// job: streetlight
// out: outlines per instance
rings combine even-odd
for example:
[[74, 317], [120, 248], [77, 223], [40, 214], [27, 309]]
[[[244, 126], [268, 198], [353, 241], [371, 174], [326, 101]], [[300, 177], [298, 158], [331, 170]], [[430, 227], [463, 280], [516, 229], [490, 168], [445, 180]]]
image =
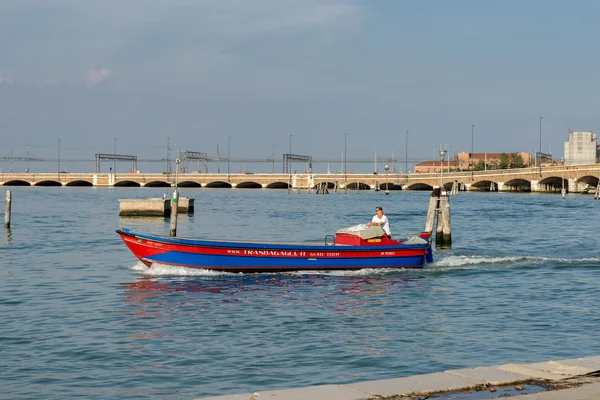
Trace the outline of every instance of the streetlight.
[[540, 117], [539, 127], [540, 125], [539, 132], [539, 175], [542, 176], [542, 121], [543, 117]]
[[405, 170], [408, 177], [408, 156], [407, 158], [408, 150], [408, 136], [409, 130], [406, 130], [406, 137], [405, 142], [406, 140], [405, 147]]
[[271, 173], [274, 173], [274, 169], [275, 157], [274, 153], [275, 151], [275, 146], [273, 143], [272, 158], [272, 169]]
[[390, 167], [386, 164], [384, 167], [384, 168], [386, 172], [386, 190], [385, 194], [388, 195], [389, 195], [388, 180], [388, 176], [387, 176], [389, 168]]
[[230, 150], [231, 140], [231, 136], [229, 136], [228, 139], [228, 153], [227, 164], [228, 182], [230, 182]]
[[347, 141], [347, 133], [345, 133], [344, 136], [344, 158], [343, 162], [344, 174], [345, 194], [347, 191], [347, 146], [346, 147]]
[[168, 137], [167, 140], [167, 160], [166, 158], [167, 165], [166, 167], [167, 179], [169, 179], [170, 169], [171, 169], [170, 164], [170, 137]]
[[561, 192], [562, 198], [564, 201], [565, 197], [564, 178], [564, 157], [562, 157], [561, 160], [562, 167], [561, 170]]
[[472, 128], [472, 143], [471, 156], [471, 177], [473, 181], [474, 179], [473, 174], [474, 168], [473, 157], [474, 153], [474, 145], [473, 147], [474, 139], [474, 127], [475, 125], [473, 123]]
[[114, 143], [113, 154], [115, 158], [113, 160], [113, 169], [115, 172], [116, 175], [116, 138], [114, 138]]
[[439, 153], [440, 155], [440, 168], [441, 166], [440, 173], [440, 195], [444, 194], [443, 193], [443, 163], [447, 150], [445, 149], [440, 149]]

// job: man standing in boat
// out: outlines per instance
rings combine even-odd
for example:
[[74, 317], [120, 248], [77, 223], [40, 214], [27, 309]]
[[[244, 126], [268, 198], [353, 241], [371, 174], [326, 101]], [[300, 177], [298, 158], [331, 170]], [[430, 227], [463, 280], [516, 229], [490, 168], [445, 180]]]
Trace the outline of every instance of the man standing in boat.
[[389, 225], [389, 221], [387, 217], [383, 214], [383, 210], [381, 206], [376, 206], [376, 215], [374, 216], [373, 217], [371, 222], [366, 225], [369, 226], [381, 226], [385, 233], [390, 237], [392, 236], [391, 231]]

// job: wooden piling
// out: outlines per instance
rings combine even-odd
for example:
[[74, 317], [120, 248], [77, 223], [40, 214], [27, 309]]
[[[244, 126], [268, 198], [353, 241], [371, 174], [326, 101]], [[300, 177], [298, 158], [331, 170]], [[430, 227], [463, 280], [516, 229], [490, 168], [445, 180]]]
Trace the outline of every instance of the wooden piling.
[[442, 220], [441, 219], [442, 231], [442, 237], [443, 245], [449, 247], [451, 246], [452, 239], [451, 236], [451, 220], [450, 211], [449, 196], [443, 196], [440, 200], [440, 204]]
[[11, 220], [11, 201], [12, 197], [11, 192], [9, 189], [6, 193], [5, 205], [4, 226], [6, 228], [10, 228]]
[[178, 207], [179, 193], [177, 190], [174, 190], [171, 205], [170, 228], [170, 236], [174, 237], [176, 236], [177, 228]]
[[[442, 210], [439, 205], [436, 211], [437, 220], [436, 227], [436, 247], [442, 246], [444, 242], [443, 237]], [[442, 202], [442, 198], [441, 197], [439, 203], [440, 206]]]
[[432, 193], [430, 200], [426, 221], [425, 229], [424, 231], [432, 234], [435, 226], [436, 234], [436, 247], [451, 247], [451, 223], [449, 199], [449, 195], [441, 195], [441, 190], [437, 187]]
[[329, 194], [328, 188], [327, 186], [327, 182], [324, 182], [320, 183], [317, 189], [317, 194]]
[[598, 200], [599, 198], [600, 200], [600, 179], [599, 181], [596, 188], [594, 196], [594, 199]]
[[430, 201], [426, 220], [425, 229], [424, 231], [432, 234], [435, 223], [436, 211], [438, 208], [439, 201], [439, 197], [434, 194], [430, 197]]

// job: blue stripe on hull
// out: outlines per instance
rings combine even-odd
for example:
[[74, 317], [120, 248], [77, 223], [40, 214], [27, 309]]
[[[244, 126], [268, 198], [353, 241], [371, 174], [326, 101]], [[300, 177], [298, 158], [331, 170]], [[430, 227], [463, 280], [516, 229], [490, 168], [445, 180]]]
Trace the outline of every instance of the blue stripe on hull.
[[210, 255], [176, 252], [167, 252], [148, 257], [145, 259], [160, 263], [201, 268], [224, 270], [230, 269], [241, 270], [247, 269], [251, 270], [260, 269], [277, 269], [282, 270], [288, 268], [293, 270], [300, 269], [350, 269], [373, 268], [419, 268], [425, 263], [425, 255], [400, 257], [364, 258], [319, 258], [315, 259], [301, 258], [293, 258], [251, 257]]

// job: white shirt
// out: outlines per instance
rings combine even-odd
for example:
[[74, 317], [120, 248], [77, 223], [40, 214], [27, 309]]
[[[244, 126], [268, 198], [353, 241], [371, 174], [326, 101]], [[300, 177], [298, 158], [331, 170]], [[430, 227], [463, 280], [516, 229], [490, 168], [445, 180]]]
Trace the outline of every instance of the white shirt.
[[382, 228], [387, 235], [391, 235], [390, 227], [389, 226], [389, 222], [387, 216], [383, 215], [382, 214], [382, 218], [379, 218], [376, 214], [374, 217], [373, 215], [372, 222], [375, 223], [383, 223]]

